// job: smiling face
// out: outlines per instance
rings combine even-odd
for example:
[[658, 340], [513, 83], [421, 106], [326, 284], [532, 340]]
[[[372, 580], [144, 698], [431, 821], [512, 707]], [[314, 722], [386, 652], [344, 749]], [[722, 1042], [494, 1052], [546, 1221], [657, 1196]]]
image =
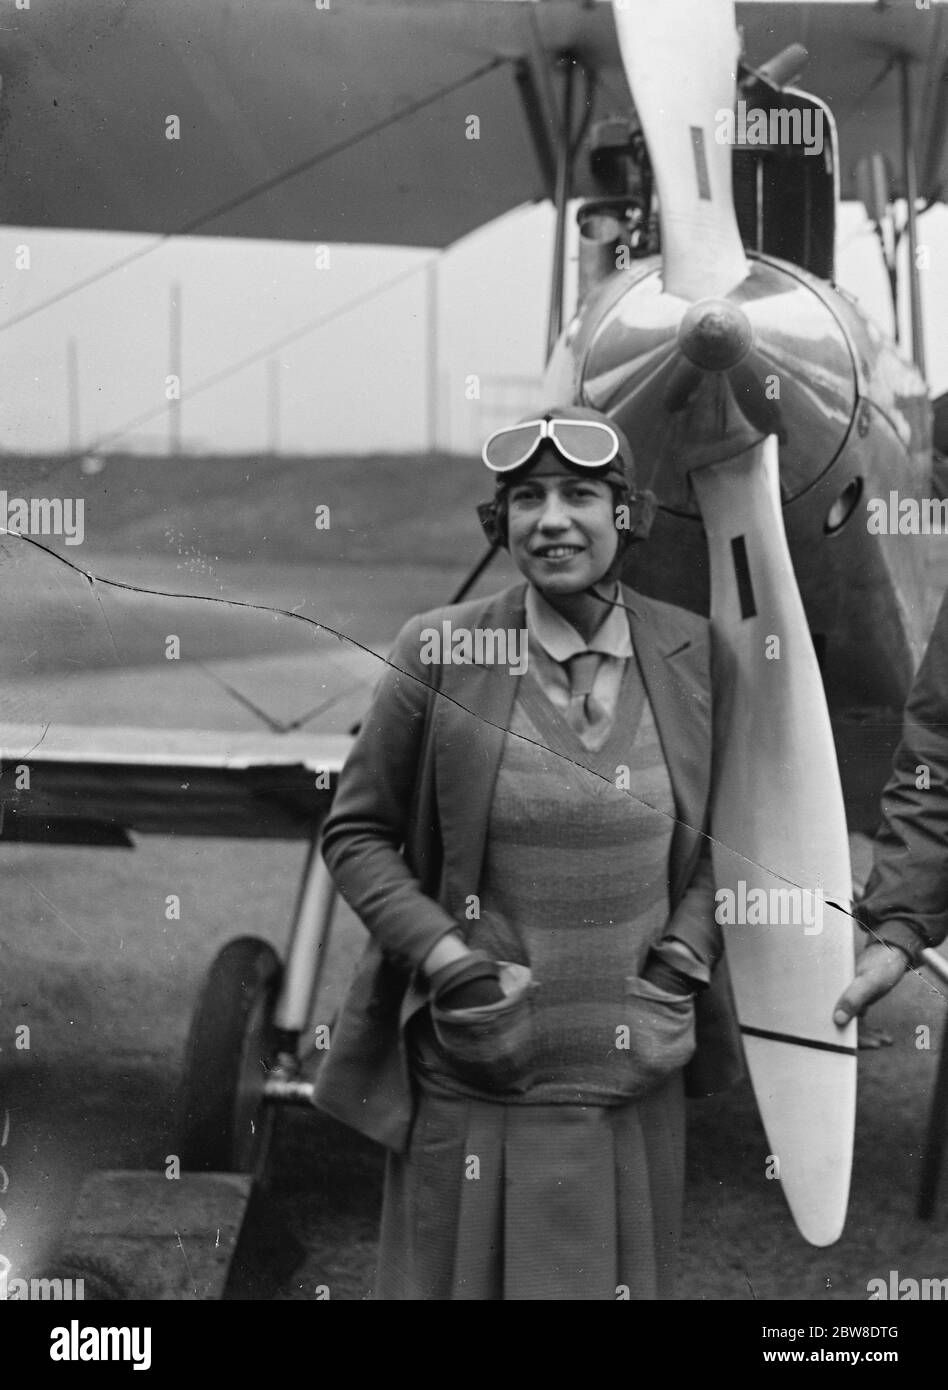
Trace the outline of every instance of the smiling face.
[[511, 557], [525, 578], [548, 597], [580, 593], [603, 578], [613, 562], [618, 545], [612, 489], [607, 483], [566, 466], [553, 450], [547, 449], [541, 454], [532, 470], [507, 489], [508, 541]]

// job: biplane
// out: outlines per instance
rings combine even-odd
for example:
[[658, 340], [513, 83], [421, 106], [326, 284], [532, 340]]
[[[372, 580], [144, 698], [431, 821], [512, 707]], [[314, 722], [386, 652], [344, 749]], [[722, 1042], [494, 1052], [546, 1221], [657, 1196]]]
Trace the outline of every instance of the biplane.
[[[869, 780], [880, 788], [895, 735], [878, 738], [872, 711], [901, 709], [932, 623], [923, 548], [911, 537], [866, 527], [866, 501], [892, 493], [916, 500], [940, 495], [924, 351], [920, 216], [943, 196], [948, 165], [948, 23], [943, 5], [629, 0], [588, 4], [562, 0], [269, 0], [169, 0], [158, 8], [137, 0], [52, 1], [10, 10], [2, 40], [4, 219], [15, 225], [180, 235], [381, 243], [442, 248], [525, 202], [550, 200], [556, 215], [547, 322], [547, 397], [581, 401], [609, 412], [626, 431], [659, 510], [649, 545], [635, 548], [626, 577], [633, 587], [713, 616], [726, 585], [745, 616], [755, 564], [762, 595], [771, 554], [788, 557], [788, 609], [777, 612], [813, 655], [796, 665], [779, 698], [793, 709], [781, 755], [799, 769], [781, 818], [774, 815], [773, 765], [749, 738], [742, 853], [794, 881], [813, 873], [814, 843], [835, 845], [827, 879], [839, 902], [849, 897], [844, 797], [852, 813]], [[313, 1087], [301, 1066], [333, 895], [318, 853], [319, 833], [348, 740], [275, 720], [269, 732], [132, 727], [119, 698], [95, 725], [81, 722], [66, 683], [43, 686], [43, 642], [75, 642], [77, 669], [110, 663], [127, 694], [136, 684], [122, 651], [194, 624], [230, 653], [247, 644], [265, 685], [276, 663], [307, 660], [350, 680], [344, 646], [288, 614], [136, 591], [98, 580], [22, 537], [0, 545], [5, 575], [52, 614], [65, 595], [69, 619], [21, 631], [12, 605], [0, 621], [17, 676], [3, 687], [2, 765], [30, 764], [29, 786], [5, 788], [2, 838], [107, 844], [162, 831], [307, 838], [311, 845], [285, 965], [265, 943], [242, 938], [215, 962], [196, 1015], [184, 1088], [182, 1154], [195, 1167], [259, 1172], [266, 1160], [267, 1116], [278, 1102], [308, 1101]], [[897, 347], [834, 282], [838, 201], [861, 198], [883, 242], [895, 303], [908, 303], [906, 340]], [[713, 483], [737, 458], [769, 472], [758, 491], [745, 487], [747, 546], [716, 569], [708, 532], [725, 525], [735, 493]], [[739, 718], [754, 720], [754, 673], [737, 665]], [[926, 1202], [932, 1206], [940, 1120], [934, 1115]], [[566, 260], [578, 258], [577, 303], [566, 304]], [[812, 778], [839, 760], [841, 795]], [[169, 112], [188, 130], [182, 143], [163, 139]], [[944, 444], [944, 400], [933, 417]]]

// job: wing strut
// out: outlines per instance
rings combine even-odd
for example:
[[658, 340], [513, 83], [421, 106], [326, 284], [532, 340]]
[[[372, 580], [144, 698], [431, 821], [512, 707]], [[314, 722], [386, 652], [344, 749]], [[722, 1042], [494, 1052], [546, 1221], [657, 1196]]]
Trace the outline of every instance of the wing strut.
[[[558, 132], [554, 202], [556, 218], [547, 340], [547, 362], [551, 356], [562, 329], [564, 290], [566, 239], [566, 223], [569, 201], [572, 193], [574, 161], [592, 113], [594, 74], [573, 54], [567, 52], [560, 55], [558, 63], [563, 72], [563, 87], [562, 110]], [[573, 131], [573, 102], [576, 72], [579, 68], [585, 73], [587, 85], [585, 107], [580, 117], [577, 131]]]
[[563, 99], [558, 142], [554, 201], [556, 218], [547, 341], [547, 361], [551, 355], [561, 332], [562, 320], [565, 262], [566, 218], [572, 181], [573, 155], [571, 127], [576, 62], [568, 54], [561, 60], [563, 72]]
[[907, 210], [907, 227], [909, 240], [908, 259], [912, 353], [914, 362], [924, 377], [926, 372], [919, 271], [916, 205], [918, 196], [917, 175], [912, 127], [909, 57], [903, 55], [900, 61], [903, 176]]

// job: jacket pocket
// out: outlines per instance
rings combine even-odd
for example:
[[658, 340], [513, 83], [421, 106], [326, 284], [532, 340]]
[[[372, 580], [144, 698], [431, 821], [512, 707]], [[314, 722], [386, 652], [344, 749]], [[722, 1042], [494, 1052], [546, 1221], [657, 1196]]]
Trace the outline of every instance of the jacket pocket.
[[498, 1003], [471, 1009], [445, 1010], [431, 1004], [431, 1020], [436, 1039], [456, 1075], [472, 1086], [489, 1091], [526, 1091], [532, 1079], [531, 1060], [533, 1049], [533, 1004], [535, 988], [529, 970], [521, 966], [505, 966], [502, 979], [508, 986], [507, 997]]
[[641, 1097], [658, 1088], [674, 1073], [685, 1066], [695, 1052], [695, 996], [671, 994], [639, 976], [626, 977], [624, 1017], [627, 1049], [617, 1047], [617, 1052], [625, 1051], [627, 1056], [626, 1079], [623, 1089], [629, 1100]]

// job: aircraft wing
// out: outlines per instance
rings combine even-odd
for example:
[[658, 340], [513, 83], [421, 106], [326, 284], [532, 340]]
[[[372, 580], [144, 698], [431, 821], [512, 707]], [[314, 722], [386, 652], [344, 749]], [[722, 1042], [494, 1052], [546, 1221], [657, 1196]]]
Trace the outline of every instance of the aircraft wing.
[[[534, 122], [549, 143], [552, 119], [544, 54], [570, 46], [610, 65], [624, 92], [609, 6], [590, 12], [570, 0], [536, 4], [400, 0], [331, 0], [326, 10], [307, 0], [43, 0], [27, 12], [8, 7], [0, 45], [6, 117], [2, 142], [5, 221], [40, 226], [442, 246], [526, 200], [546, 196], [553, 174], [532, 142], [524, 102], [534, 102]], [[180, 118], [180, 140], [165, 138], [170, 116]], [[479, 119], [478, 139], [467, 138], [469, 115]], [[524, 83], [537, 91], [522, 98]]]
[[131, 845], [128, 832], [286, 839], [308, 838], [325, 815], [352, 740], [342, 736], [275, 736], [200, 730], [160, 730], [137, 727], [111, 727], [107, 729], [57, 725], [51, 731], [39, 726], [0, 725], [0, 842], [25, 841], [55, 844]]
[[743, 28], [746, 58], [754, 67], [793, 42], [802, 43], [808, 49], [809, 59], [796, 85], [826, 101], [832, 112], [839, 132], [841, 197], [857, 199], [854, 168], [861, 157], [879, 151], [887, 157], [892, 173], [892, 196], [903, 197], [901, 81], [900, 58], [906, 58], [909, 72], [910, 106], [920, 196], [943, 200], [948, 167], [946, 124], [948, 120], [948, 7], [939, 0], [922, 0], [923, 9], [913, 0], [890, 0], [874, 5], [858, 1], [803, 3], [736, 3], [737, 23]]
[[257, 604], [201, 596], [169, 594], [94, 577], [27, 537], [4, 533], [0, 535], [0, 649], [5, 654], [0, 679], [0, 839], [54, 843], [129, 844], [129, 832], [294, 839], [311, 836], [326, 812], [351, 742], [350, 727], [364, 710], [382, 665], [380, 656], [306, 617]]
[[[621, 68], [611, 5], [565, 0], [368, 0], [232, 0], [46, 0], [26, 10], [7, 5], [0, 44], [4, 220], [11, 224], [129, 231], [444, 246], [517, 205], [551, 195], [559, 87], [552, 61], [568, 49], [599, 70], [593, 117], [628, 109], [631, 97]], [[812, 56], [800, 84], [830, 102], [841, 132], [843, 195], [854, 196], [852, 171], [859, 154], [879, 148], [900, 170], [899, 77], [891, 62], [901, 52], [911, 59], [921, 193], [936, 197], [944, 180], [948, 38], [943, 5], [918, 10], [913, 0], [891, 0], [884, 7], [855, 3], [743, 3], [736, 6], [748, 61], [756, 66], [791, 41], [805, 42]], [[580, 160], [575, 193], [593, 193]], [[181, 138], [168, 139], [176, 116]]]

